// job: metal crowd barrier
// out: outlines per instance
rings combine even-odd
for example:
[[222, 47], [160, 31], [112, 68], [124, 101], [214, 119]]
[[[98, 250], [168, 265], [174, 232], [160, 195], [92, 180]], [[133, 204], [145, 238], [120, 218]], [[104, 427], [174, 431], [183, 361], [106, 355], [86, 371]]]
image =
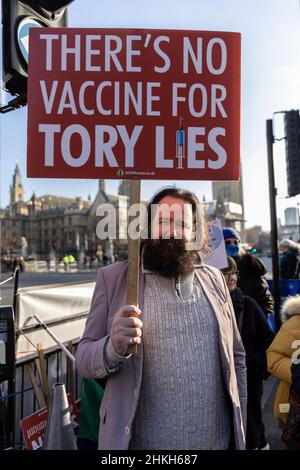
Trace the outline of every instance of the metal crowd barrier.
[[[23, 438], [20, 426], [20, 421], [41, 409], [41, 404], [37, 402], [39, 395], [44, 396], [42, 392], [41, 365], [38, 359], [39, 353], [36, 345], [41, 342], [45, 359], [46, 372], [44, 379], [51, 389], [54, 383], [61, 382], [65, 383], [67, 390], [71, 389], [69, 382], [73, 384], [73, 396], [76, 401], [80, 396], [80, 379], [72, 366], [68, 368], [66, 352], [64, 346], [53, 346], [53, 342], [66, 343], [72, 343], [72, 352], [74, 356], [78, 342], [84, 328], [85, 320], [87, 316], [94, 286], [94, 281], [42, 286], [19, 289], [19, 268], [12, 275], [1, 284], [14, 280], [14, 291], [13, 306], [1, 306], [0, 311], [0, 449], [12, 448], [17, 449], [24, 448]], [[62, 304], [62, 290], [65, 290], [64, 296], [68, 303]], [[57, 299], [56, 290], [61, 291]], [[74, 299], [73, 306], [69, 300]]]
[[[8, 447], [19, 450], [24, 448], [23, 438], [20, 425], [20, 421], [25, 418], [36, 412], [39, 408], [32, 384], [26, 370], [27, 365], [31, 364], [35, 377], [37, 374], [37, 365], [35, 359], [31, 358], [30, 360], [20, 361], [16, 366], [15, 391], [11, 394], [8, 389], [8, 381], [2, 382], [0, 392], [0, 450]], [[66, 388], [69, 389], [69, 378], [67, 372], [67, 363], [66, 354], [59, 348], [49, 351], [45, 351], [46, 371], [50, 390], [54, 383], [61, 382], [66, 384]], [[73, 370], [74, 397], [76, 401], [80, 396], [80, 379], [76, 370]], [[14, 422], [9, 422], [9, 416], [7, 416], [8, 403], [9, 399], [14, 399], [15, 415]], [[73, 353], [75, 354], [77, 348], [77, 344], [73, 344]]]
[[[300, 293], [300, 279], [281, 279], [280, 282], [280, 306], [285, 301], [288, 296], [299, 295]], [[275, 317], [274, 313], [269, 316], [268, 321], [270, 326], [274, 332], [276, 332]], [[271, 292], [273, 296], [273, 281], [272, 279], [268, 279], [267, 281]]]

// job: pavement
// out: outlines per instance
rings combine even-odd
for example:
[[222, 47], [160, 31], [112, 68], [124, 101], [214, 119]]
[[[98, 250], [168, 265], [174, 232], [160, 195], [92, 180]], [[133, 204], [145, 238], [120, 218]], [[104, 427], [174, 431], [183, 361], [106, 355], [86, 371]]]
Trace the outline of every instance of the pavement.
[[[278, 382], [274, 377], [270, 376], [264, 383], [264, 390], [262, 403], [263, 407], [263, 420], [265, 425], [267, 438], [270, 445], [271, 450], [287, 450], [284, 444], [281, 440], [281, 432], [278, 427], [277, 420], [273, 415], [273, 404]], [[86, 281], [95, 281], [96, 279], [97, 271], [93, 270], [74, 273], [31, 273], [21, 272], [19, 279], [19, 287], [25, 287], [41, 285], [64, 283]], [[5, 305], [12, 304], [13, 300], [14, 281], [10, 281], [9, 282], [0, 287], [0, 298], [1, 296], [0, 305]], [[11, 273], [2, 273], [1, 280], [3, 280], [9, 277]]]
[[273, 405], [276, 392], [279, 382], [275, 377], [271, 376], [264, 382], [264, 389], [262, 402], [263, 416], [263, 421], [265, 426], [267, 439], [270, 445], [270, 450], [286, 450], [286, 446], [281, 440], [281, 431], [278, 426], [277, 418], [274, 417], [273, 412]]

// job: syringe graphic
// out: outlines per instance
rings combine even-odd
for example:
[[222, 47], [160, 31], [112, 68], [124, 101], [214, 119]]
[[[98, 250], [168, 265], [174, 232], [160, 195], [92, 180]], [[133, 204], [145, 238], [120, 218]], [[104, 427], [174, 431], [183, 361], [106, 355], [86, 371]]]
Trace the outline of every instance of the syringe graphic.
[[183, 129], [182, 128], [182, 123], [183, 119], [184, 118], [180, 117], [180, 124], [179, 128], [176, 132], [176, 156], [178, 159], [178, 164], [177, 168], [179, 169], [183, 169], [184, 148], [185, 133]]

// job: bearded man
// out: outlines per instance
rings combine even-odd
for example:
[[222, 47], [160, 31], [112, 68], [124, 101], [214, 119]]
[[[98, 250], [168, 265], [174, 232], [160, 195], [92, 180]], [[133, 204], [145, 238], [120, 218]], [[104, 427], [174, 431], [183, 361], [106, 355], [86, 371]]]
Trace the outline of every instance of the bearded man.
[[[139, 288], [139, 307], [126, 305], [127, 265], [125, 261], [100, 269], [85, 330], [77, 350], [76, 361], [78, 371], [84, 378], [107, 378], [104, 397], [100, 409], [99, 450], [161, 450], [165, 449], [212, 450], [245, 449], [246, 380], [245, 353], [237, 327], [230, 297], [223, 276], [219, 270], [202, 263], [202, 255], [207, 243], [207, 227], [202, 205], [193, 193], [175, 188], [165, 188], [154, 196], [148, 207], [148, 226], [147, 235], [141, 245], [141, 272]], [[128, 347], [137, 343], [137, 354], [128, 355]]]

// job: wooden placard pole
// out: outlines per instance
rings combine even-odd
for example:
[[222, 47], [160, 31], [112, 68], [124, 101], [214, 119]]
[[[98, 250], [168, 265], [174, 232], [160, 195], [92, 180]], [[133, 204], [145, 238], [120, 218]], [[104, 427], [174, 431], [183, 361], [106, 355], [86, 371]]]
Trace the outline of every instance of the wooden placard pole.
[[46, 369], [45, 359], [44, 354], [43, 347], [42, 343], [38, 343], [37, 346], [39, 363], [40, 365], [40, 369], [44, 393], [48, 407], [50, 406], [50, 402], [51, 398], [49, 388], [48, 379]]
[[35, 395], [38, 405], [40, 409], [46, 406], [46, 402], [44, 397], [42, 393], [41, 392], [34, 373], [33, 368], [31, 363], [27, 364], [26, 364], [25, 368], [29, 377], [34, 390]]
[[[138, 306], [138, 297], [139, 275], [140, 253], [140, 236], [136, 239], [132, 239], [128, 233], [128, 263], [127, 286], [127, 304], [132, 305]], [[141, 200], [141, 180], [130, 180], [130, 207], [134, 204], [140, 204]], [[131, 345], [128, 349], [128, 353], [135, 354], [137, 351], [137, 345]], [[129, 225], [132, 218], [129, 218], [128, 223], [128, 227]], [[139, 230], [140, 232], [140, 225]]]
[[[68, 387], [67, 388], [69, 393], [71, 393], [74, 397], [74, 382], [73, 367], [74, 365], [73, 360], [72, 362], [68, 356], [67, 359], [67, 383]], [[73, 346], [72, 341], [69, 341], [67, 347], [71, 354], [73, 353]]]

